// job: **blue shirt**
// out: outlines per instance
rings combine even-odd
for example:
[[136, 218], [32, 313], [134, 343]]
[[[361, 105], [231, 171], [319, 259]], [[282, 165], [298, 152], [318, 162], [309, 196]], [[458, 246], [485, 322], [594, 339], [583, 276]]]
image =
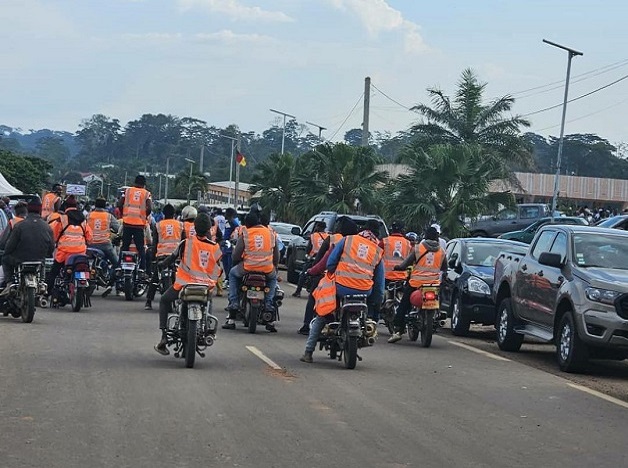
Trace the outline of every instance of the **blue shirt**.
[[[240, 222], [238, 218], [236, 217], [231, 221], [227, 221], [225, 229], [223, 238], [226, 240], [230, 240], [232, 234], [236, 227], [240, 226]], [[228, 254], [232, 253], [233, 247], [233, 245], [231, 248], [227, 249], [223, 249], [223, 253], [227, 253]]]

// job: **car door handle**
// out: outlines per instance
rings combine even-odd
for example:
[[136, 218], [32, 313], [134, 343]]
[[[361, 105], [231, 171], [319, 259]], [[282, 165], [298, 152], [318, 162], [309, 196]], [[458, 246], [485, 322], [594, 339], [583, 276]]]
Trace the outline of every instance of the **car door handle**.
[[527, 271], [527, 269], [528, 269], [526, 264], [524, 264], [521, 266], [521, 270], [523, 271]]

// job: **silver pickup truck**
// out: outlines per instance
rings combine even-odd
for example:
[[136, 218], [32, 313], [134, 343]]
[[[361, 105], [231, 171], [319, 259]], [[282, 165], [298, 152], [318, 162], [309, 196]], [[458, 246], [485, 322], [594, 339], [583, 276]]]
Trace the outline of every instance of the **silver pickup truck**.
[[522, 255], [506, 252], [500, 254], [495, 266], [493, 294], [497, 309], [496, 317], [497, 341], [500, 349], [507, 351], [519, 351], [525, 335], [556, 344], [558, 365], [565, 372], [578, 372], [584, 369], [588, 359], [625, 359], [628, 355], [628, 232], [587, 226], [547, 225], [538, 231], [527, 254]]

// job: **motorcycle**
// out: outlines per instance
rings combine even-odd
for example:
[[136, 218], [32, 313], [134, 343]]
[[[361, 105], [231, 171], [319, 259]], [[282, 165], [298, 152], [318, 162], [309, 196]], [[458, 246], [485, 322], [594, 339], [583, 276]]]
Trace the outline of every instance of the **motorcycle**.
[[237, 319], [242, 320], [244, 326], [248, 328], [249, 333], [255, 333], [258, 325], [266, 325], [279, 320], [279, 309], [284, 298], [284, 291], [277, 287], [273, 303], [273, 311], [268, 311], [264, 309], [266, 295], [269, 291], [266, 282], [266, 276], [262, 273], [248, 273], [243, 277], [241, 290], [239, 293], [239, 310], [237, 314]]
[[141, 297], [147, 291], [147, 283], [144, 279], [140, 278], [139, 271], [139, 257], [138, 253], [129, 251], [122, 251], [120, 268], [116, 270], [116, 274], [117, 278], [116, 283], [116, 291], [123, 291], [126, 300], [131, 301], [136, 297]]
[[412, 307], [411, 311], [406, 315], [406, 325], [410, 341], [416, 341], [420, 338], [421, 346], [426, 348], [431, 346], [433, 334], [437, 331], [438, 327], [443, 325], [444, 321], [439, 310], [439, 284], [432, 284], [430, 285], [424, 285], [412, 293], [410, 300]]
[[159, 256], [152, 264], [152, 268], [155, 268], [157, 272], [157, 282], [152, 285], [157, 287], [157, 291], [161, 294], [163, 294], [171, 287], [175, 280], [176, 276], [176, 271], [177, 267], [176, 262], [166, 266], [159, 267], [158, 264], [162, 261], [168, 257], [166, 256]]
[[54, 308], [62, 307], [69, 303], [73, 312], [79, 312], [82, 307], [88, 307], [91, 305], [87, 291], [90, 286], [90, 268], [88, 256], [81, 253], [68, 257], [63, 268], [60, 270], [59, 274], [55, 279], [52, 294], [52, 301], [51, 306]]
[[87, 248], [87, 254], [89, 261], [91, 277], [90, 285], [87, 291], [88, 298], [91, 298], [94, 291], [99, 287], [106, 288], [110, 283], [112, 272], [112, 266], [106, 258], [103, 252], [97, 248]]
[[175, 312], [168, 317], [166, 334], [168, 347], [174, 346], [175, 358], [184, 357], [186, 368], [193, 368], [196, 354], [205, 358], [205, 350], [214, 344], [218, 320], [215, 316], [211, 315], [212, 307], [211, 290], [209, 286], [198, 284], [188, 284], [182, 288], [179, 294], [179, 298], [175, 303]]
[[13, 276], [13, 280], [7, 286], [0, 295], [1, 305], [4, 316], [11, 315], [16, 318], [20, 317], [24, 323], [29, 323], [33, 322], [36, 306], [47, 307], [47, 301], [45, 298], [47, 287], [45, 281], [43, 263], [35, 261], [29, 261], [20, 263]]
[[325, 325], [319, 338], [319, 349], [329, 351], [329, 358], [343, 360], [347, 369], [355, 369], [358, 360], [363, 360], [358, 354], [358, 349], [374, 345], [377, 337], [377, 323], [367, 317], [368, 307], [366, 303], [367, 295], [353, 295], [343, 297], [339, 309], [335, 314], [333, 321]]
[[384, 322], [391, 336], [394, 332], [394, 319], [397, 308], [401, 301], [403, 295], [404, 281], [386, 281], [386, 288], [384, 300], [380, 312], [380, 317]]

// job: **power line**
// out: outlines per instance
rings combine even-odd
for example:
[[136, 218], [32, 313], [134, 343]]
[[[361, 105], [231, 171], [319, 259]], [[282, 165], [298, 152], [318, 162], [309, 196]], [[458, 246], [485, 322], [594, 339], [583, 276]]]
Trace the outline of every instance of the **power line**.
[[360, 102], [363, 98], [364, 96], [364, 92], [362, 92], [360, 96], [351, 110], [339, 127], [329, 139], [329, 141], [332, 141], [348, 120], [352, 115]]
[[392, 102], [403, 108], [408, 111], [415, 112], [412, 109], [402, 104], [385, 93], [372, 83], [371, 82], [371, 86], [386, 98]]

